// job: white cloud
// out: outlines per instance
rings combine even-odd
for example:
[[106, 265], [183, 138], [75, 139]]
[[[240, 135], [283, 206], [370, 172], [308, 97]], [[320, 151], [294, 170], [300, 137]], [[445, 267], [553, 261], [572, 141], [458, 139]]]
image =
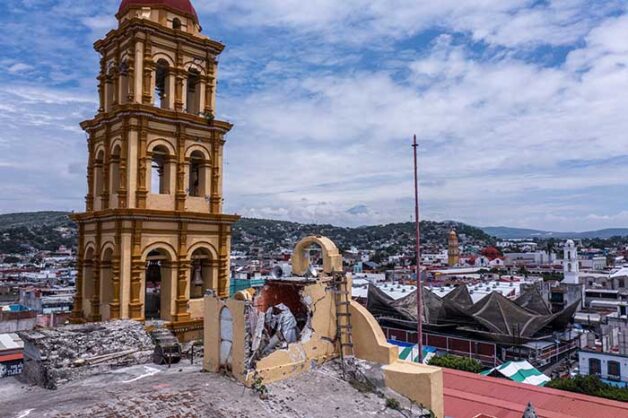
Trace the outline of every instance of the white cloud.
[[[627, 154], [624, 146], [628, 120], [619, 116], [628, 106], [628, 96], [615, 93], [628, 90], [628, 54], [616, 43], [614, 35], [623, 30], [628, 17], [606, 19], [589, 35], [584, 46], [570, 53], [564, 66], [549, 68], [507, 57], [489, 61], [477, 59], [466, 47], [453, 45], [447, 35], [438, 39], [429, 54], [409, 64], [410, 77], [400, 82], [384, 70], [282, 81], [241, 100], [222, 102], [238, 124], [228, 149], [228, 188], [237, 208], [261, 207], [303, 220], [314, 221], [327, 212], [336, 222], [355, 223], [382, 222], [408, 218], [411, 213], [412, 180], [409, 141], [414, 131], [420, 135], [423, 151], [421, 165], [425, 184], [422, 196], [427, 206], [426, 216], [467, 220], [482, 224], [506, 220], [515, 225], [521, 219], [536, 227], [551, 227], [557, 220], [543, 215], [543, 210], [572, 214], [560, 226], [575, 228], [608, 224], [586, 216], [593, 211], [607, 212], [603, 202], [582, 201], [560, 204], [553, 195], [598, 188], [621, 187], [628, 176], [628, 167], [590, 163], [586, 161]], [[366, 219], [346, 217], [346, 210], [362, 203], [374, 209]], [[311, 202], [330, 201], [334, 204], [323, 209], [299, 203], [303, 197]], [[246, 197], [256, 190], [264, 190], [265, 196]], [[580, 160], [582, 167], [570, 165]]]
[[[625, 223], [625, 180], [628, 176], [626, 141], [628, 92], [628, 19], [625, 2], [615, 0], [593, 3], [583, 0], [540, 1], [532, 0], [344, 0], [194, 0], [207, 34], [222, 33], [229, 48], [221, 60], [218, 113], [237, 123], [227, 142], [225, 187], [227, 210], [253, 216], [353, 225], [410, 220], [413, 209], [411, 138], [417, 132], [421, 141], [422, 202], [426, 218], [463, 220], [477, 225], [500, 224], [558, 229], [588, 229]], [[78, 121], [92, 116], [97, 100], [95, 77], [99, 60], [90, 43], [115, 25], [117, 1], [47, 0], [49, 11], [40, 0], [6, 0], [14, 16], [0, 26], [0, 46], [11, 53], [0, 64], [6, 75], [0, 94], [0, 170], [7, 181], [0, 185], [0, 193], [10, 197], [20, 193], [28, 198], [1, 201], [0, 210], [81, 209], [85, 192], [84, 163], [87, 151]], [[547, 64], [553, 55], [569, 52], [562, 65]], [[540, 57], [547, 48], [550, 58]]]
[[552, 0], [545, 2], [530, 0], [368, 0], [312, 0], [305, 2], [297, 0], [200, 0], [195, 3], [199, 10], [214, 13], [229, 20], [233, 24], [248, 27], [252, 26], [289, 27], [297, 32], [318, 33], [332, 41], [354, 43], [387, 41], [391, 38], [400, 39], [435, 27], [439, 27], [458, 32], [470, 33], [474, 38], [491, 44], [511, 47], [533, 44], [563, 45], [573, 43], [586, 34], [599, 18], [609, 11], [624, 8], [621, 1], [611, 0], [603, 3], [597, 2], [594, 8], [589, 0]]
[[28, 64], [18, 62], [11, 65], [7, 67], [7, 71], [12, 74], [23, 73], [27, 73], [33, 70], [35, 68], [34, 67]]

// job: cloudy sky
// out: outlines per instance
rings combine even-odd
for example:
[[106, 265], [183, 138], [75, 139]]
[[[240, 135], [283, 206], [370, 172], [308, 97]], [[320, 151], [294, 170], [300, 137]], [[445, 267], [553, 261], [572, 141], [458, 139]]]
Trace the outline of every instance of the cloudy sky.
[[[419, 137], [423, 217], [436, 220], [453, 219], [480, 226], [501, 225], [569, 231], [628, 226], [628, 3], [624, 0], [214, 0], [193, 0], [207, 35], [228, 45], [220, 60], [218, 116], [236, 124], [226, 146], [226, 211], [247, 216], [347, 225], [373, 224], [411, 220], [413, 209], [411, 137]], [[99, 58], [90, 45], [114, 26], [118, 0], [1, 0], [0, 11], [0, 212], [83, 209], [85, 189], [86, 138], [77, 123], [94, 115], [97, 104], [96, 79]]]

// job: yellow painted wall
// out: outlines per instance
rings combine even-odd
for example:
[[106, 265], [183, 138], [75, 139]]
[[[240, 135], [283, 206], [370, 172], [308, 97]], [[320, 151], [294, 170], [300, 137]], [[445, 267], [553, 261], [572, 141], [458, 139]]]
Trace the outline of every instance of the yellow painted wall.
[[362, 359], [380, 364], [388, 365], [398, 360], [398, 349], [393, 345], [388, 343], [381, 328], [373, 316], [363, 306], [352, 300], [350, 308], [352, 327], [352, 337], [354, 345], [354, 353], [356, 357]]
[[220, 312], [224, 306], [231, 310], [233, 321], [232, 370], [233, 375], [239, 380], [244, 382], [247, 376], [245, 364], [246, 341], [245, 337], [246, 329], [245, 312], [246, 306], [246, 302], [238, 301], [231, 299], [223, 300], [207, 295], [204, 299], [205, 310], [204, 331], [204, 370], [212, 372], [217, 372], [221, 369], [220, 360]]
[[441, 368], [410, 362], [402, 361], [397, 361], [389, 365], [383, 367], [386, 386], [411, 400], [432, 410], [436, 416], [440, 418], [444, 417], [443, 373]]

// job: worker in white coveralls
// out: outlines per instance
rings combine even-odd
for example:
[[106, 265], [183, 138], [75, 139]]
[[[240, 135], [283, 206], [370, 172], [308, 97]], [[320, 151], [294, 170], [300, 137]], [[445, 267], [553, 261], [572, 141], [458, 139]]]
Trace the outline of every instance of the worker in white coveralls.
[[286, 346], [297, 341], [298, 337], [298, 332], [296, 319], [288, 307], [283, 304], [282, 304], [269, 308], [265, 315], [265, 322], [268, 329], [268, 334], [270, 337], [268, 343], [262, 352], [263, 356], [267, 355], [276, 349], [279, 345]]

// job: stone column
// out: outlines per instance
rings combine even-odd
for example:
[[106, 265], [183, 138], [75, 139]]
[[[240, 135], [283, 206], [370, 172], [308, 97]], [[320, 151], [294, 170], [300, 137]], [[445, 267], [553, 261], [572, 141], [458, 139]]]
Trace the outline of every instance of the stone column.
[[111, 110], [114, 110], [118, 106], [119, 102], [120, 83], [119, 82], [120, 74], [117, 62], [115, 66], [112, 70], [112, 74], [109, 76], [113, 79], [111, 81], [113, 90], [113, 94], [111, 106]]
[[148, 124], [146, 119], [142, 117], [140, 124], [138, 151], [138, 161], [137, 180], [136, 203], [137, 208], [145, 209], [148, 191], [147, 186], [147, 171], [150, 167], [146, 164], [150, 164], [149, 158], [147, 155], [147, 126]]
[[185, 321], [190, 319], [190, 314], [188, 310], [188, 301], [189, 301], [187, 289], [190, 281], [190, 273], [191, 263], [188, 259], [188, 249], [187, 230], [188, 226], [186, 222], [179, 222], [178, 239], [178, 248], [177, 279], [175, 305], [175, 314], [174, 321], [177, 322]]
[[90, 322], [97, 322], [101, 321], [100, 306], [100, 290], [101, 263], [97, 254], [92, 264], [93, 265], [92, 270], [94, 287], [94, 291], [91, 300], [91, 311], [89, 319]]
[[221, 139], [214, 137], [212, 145], [212, 156], [213, 160], [212, 169], [211, 188], [210, 211], [213, 214], [221, 214], [221, 201], [222, 197], [220, 193], [221, 169]]
[[229, 273], [229, 252], [227, 246], [227, 233], [225, 225], [220, 225], [219, 230], [219, 245], [218, 288], [218, 297], [225, 298], [229, 297], [229, 284], [230, 280]]
[[101, 209], [108, 209], [110, 205], [110, 186], [111, 180], [110, 176], [111, 155], [111, 144], [110, 125], [107, 125], [106, 129], [105, 138], [105, 144], [103, 167], [102, 174], [103, 172], [102, 186], [103, 184], [103, 192], [101, 196]]
[[121, 224], [118, 220], [117, 230], [115, 242], [116, 247], [111, 261], [112, 275], [112, 301], [110, 304], [110, 320], [116, 320], [120, 319], [120, 278], [121, 256], [120, 252], [121, 238]]
[[144, 280], [146, 268], [145, 262], [141, 258], [141, 239], [142, 221], [133, 221], [132, 251], [131, 274], [129, 311], [129, 318], [135, 320], [143, 320], [144, 316], [143, 307], [140, 294], [143, 280]]
[[213, 86], [212, 88], [213, 80], [211, 76], [206, 78], [205, 90], [204, 111], [205, 115], [214, 114], [212, 99], [213, 95]]
[[179, 125], [177, 128], [176, 138], [177, 144], [176, 167], [176, 192], [175, 197], [176, 199], [175, 210], [181, 212], [185, 210], [186, 195], [185, 186], [185, 137], [183, 133], [183, 128]]
[[93, 136], [90, 132], [90, 136], [88, 140], [88, 161], [87, 172], [88, 192], [85, 199], [86, 201], [86, 211], [91, 213], [94, 209], [94, 167], [95, 169], [94, 160], [95, 159], [94, 152], [94, 141]]
[[184, 109], [183, 91], [184, 79], [184, 72], [177, 69], [176, 71], [175, 88], [175, 110], [178, 112], [182, 112]]
[[176, 308], [175, 321], [178, 322], [185, 321], [190, 319], [190, 314], [188, 310], [188, 304], [189, 300], [187, 296], [187, 292], [190, 281], [191, 262], [186, 260], [181, 259], [178, 263], [177, 278], [176, 301]]
[[105, 71], [105, 58], [103, 52], [101, 52], [100, 68], [100, 72], [97, 78], [98, 82], [99, 104], [98, 113], [101, 113], [105, 111], [105, 86], [106, 82]]
[[128, 121], [126, 118], [123, 123], [122, 132], [119, 166], [118, 208], [123, 209], [127, 208], [128, 204], [127, 175], [128, 161], [128, 138], [129, 134], [128, 125]]
[[152, 47], [151, 43], [150, 34], [146, 33], [146, 40], [144, 48], [143, 65], [143, 85], [142, 104], [152, 104], [152, 93], [153, 87], [152, 74], [154, 70], [154, 65], [152, 57]]
[[83, 299], [84, 277], [84, 227], [82, 223], [79, 223], [78, 228], [78, 247], [76, 267], [77, 269], [77, 275], [75, 285], [76, 289], [73, 304], [73, 310], [71, 316], [71, 323], [78, 323], [83, 321]]

